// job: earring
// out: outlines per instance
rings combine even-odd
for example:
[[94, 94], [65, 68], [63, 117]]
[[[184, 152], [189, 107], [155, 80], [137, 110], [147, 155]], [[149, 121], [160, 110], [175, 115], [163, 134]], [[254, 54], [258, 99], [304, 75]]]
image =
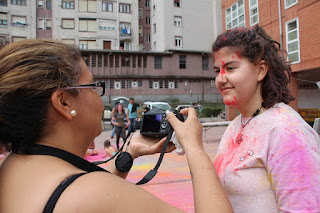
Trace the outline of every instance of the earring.
[[77, 113], [76, 110], [72, 110], [70, 113], [72, 117], [75, 117]]

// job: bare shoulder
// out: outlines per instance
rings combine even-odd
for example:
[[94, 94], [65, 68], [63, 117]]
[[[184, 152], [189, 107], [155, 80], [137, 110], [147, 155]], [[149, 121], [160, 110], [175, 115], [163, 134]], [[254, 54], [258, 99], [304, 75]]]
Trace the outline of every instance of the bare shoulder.
[[92, 172], [79, 177], [75, 182], [71, 184], [61, 196], [56, 205], [55, 212], [128, 212], [126, 211], [135, 212], [182, 212], [181, 210], [171, 206], [168, 204], [162, 201], [150, 193], [140, 187], [112, 174], [104, 172]]

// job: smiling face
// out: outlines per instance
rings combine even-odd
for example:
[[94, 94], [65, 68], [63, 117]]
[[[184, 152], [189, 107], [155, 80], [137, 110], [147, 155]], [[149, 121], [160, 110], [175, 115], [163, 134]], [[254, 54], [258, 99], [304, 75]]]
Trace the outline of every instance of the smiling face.
[[218, 89], [223, 97], [224, 102], [226, 105], [235, 107], [239, 110], [253, 104], [257, 106], [258, 102], [261, 106], [262, 99], [261, 92], [261, 82], [265, 75], [261, 76], [261, 62], [256, 65], [250, 63], [248, 59], [238, 54], [234, 51], [228, 47], [224, 47], [218, 51], [213, 54], [214, 59], [215, 63], [215, 70], [217, 74], [215, 83]]

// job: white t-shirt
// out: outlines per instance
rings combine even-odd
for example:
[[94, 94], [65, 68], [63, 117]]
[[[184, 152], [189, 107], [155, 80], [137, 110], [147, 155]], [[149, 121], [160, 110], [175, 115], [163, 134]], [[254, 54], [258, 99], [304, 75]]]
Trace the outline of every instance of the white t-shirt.
[[[236, 117], [229, 125], [220, 142], [218, 153], [214, 163], [216, 170], [230, 200], [235, 212], [244, 212], [248, 213], [257, 212], [261, 213], [284, 212], [320, 212], [320, 141], [319, 136], [301, 117], [298, 113], [289, 106], [283, 103], [279, 103], [273, 107], [253, 118], [243, 129], [243, 141], [239, 144], [235, 141], [241, 129], [241, 116]], [[247, 123], [250, 118], [245, 118], [242, 122]]]

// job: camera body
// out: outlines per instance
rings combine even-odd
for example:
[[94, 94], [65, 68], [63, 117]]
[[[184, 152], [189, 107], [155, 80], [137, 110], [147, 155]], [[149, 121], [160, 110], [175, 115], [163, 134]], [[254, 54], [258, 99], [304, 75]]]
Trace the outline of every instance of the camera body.
[[[144, 114], [142, 118], [142, 123], [140, 131], [141, 134], [145, 136], [156, 137], [163, 137], [167, 136], [172, 128], [172, 127], [168, 121], [164, 110], [157, 108], [156, 109], [152, 109]], [[182, 115], [178, 113], [175, 110], [171, 110], [180, 121], [184, 121], [184, 119]]]

